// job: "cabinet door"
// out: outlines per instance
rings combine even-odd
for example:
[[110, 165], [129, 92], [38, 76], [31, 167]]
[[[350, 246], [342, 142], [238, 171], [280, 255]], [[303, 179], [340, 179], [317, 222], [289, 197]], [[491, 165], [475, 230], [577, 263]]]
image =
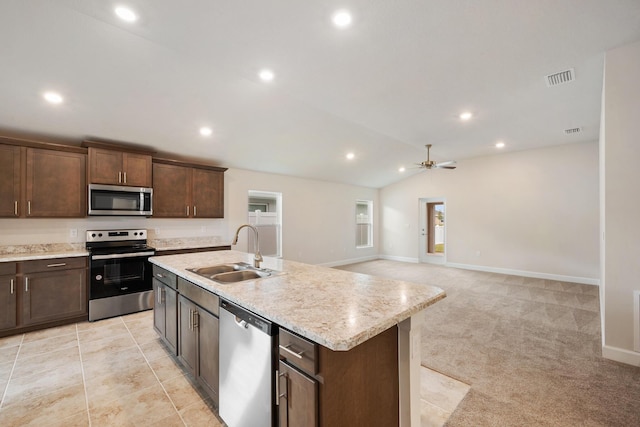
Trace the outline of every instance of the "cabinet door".
[[196, 305], [180, 295], [178, 298], [178, 314], [179, 318], [178, 327], [179, 332], [178, 349], [178, 358], [189, 373], [195, 377], [196, 373], [197, 351], [197, 338], [195, 324], [195, 317]]
[[154, 278], [152, 281], [153, 285], [154, 297], [154, 306], [153, 310], [154, 316], [154, 328], [161, 338], [165, 339], [166, 335], [166, 308], [165, 301], [163, 295], [163, 291], [166, 287], [160, 282]]
[[0, 276], [0, 307], [3, 307], [0, 311], [0, 330], [8, 329], [16, 327], [16, 297], [17, 289], [16, 276]]
[[123, 177], [122, 176], [123, 153], [118, 151], [93, 148], [90, 147], [88, 151], [89, 153], [89, 174], [91, 183], [100, 184], [110, 184], [121, 185]]
[[279, 365], [279, 423], [280, 427], [285, 427], [304, 426], [313, 427], [317, 426], [317, 415], [318, 389], [317, 382], [280, 360]]
[[18, 217], [20, 214], [20, 174], [21, 170], [20, 151], [20, 147], [8, 145], [0, 145], [0, 217]]
[[199, 307], [197, 317], [198, 339], [198, 367], [197, 378], [217, 405], [218, 403], [219, 371], [219, 321], [217, 317]]
[[22, 325], [26, 326], [84, 315], [87, 313], [87, 280], [86, 269], [74, 269], [70, 270], [60, 270], [48, 272], [25, 274], [23, 278], [22, 319]]
[[85, 217], [87, 212], [86, 205], [86, 156], [83, 154], [41, 149], [27, 148], [26, 183], [27, 217]]
[[152, 159], [150, 155], [130, 153], [123, 153], [122, 156], [123, 161], [122, 166], [123, 176], [122, 180], [123, 185], [142, 187], [152, 187]]
[[224, 218], [224, 173], [222, 172], [194, 168], [192, 174], [193, 216], [205, 218]]
[[179, 166], [153, 163], [153, 217], [182, 218], [189, 217], [191, 213], [190, 201], [191, 199], [191, 168]]

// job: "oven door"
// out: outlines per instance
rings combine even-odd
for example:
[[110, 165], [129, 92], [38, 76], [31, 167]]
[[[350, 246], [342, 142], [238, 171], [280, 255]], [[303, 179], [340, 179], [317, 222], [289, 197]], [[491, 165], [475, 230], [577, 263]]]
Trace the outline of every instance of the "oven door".
[[91, 274], [89, 299], [98, 299], [152, 290], [152, 269], [148, 260], [149, 257], [154, 255], [154, 251], [144, 251], [146, 252], [111, 254], [96, 254], [91, 256], [90, 266]]

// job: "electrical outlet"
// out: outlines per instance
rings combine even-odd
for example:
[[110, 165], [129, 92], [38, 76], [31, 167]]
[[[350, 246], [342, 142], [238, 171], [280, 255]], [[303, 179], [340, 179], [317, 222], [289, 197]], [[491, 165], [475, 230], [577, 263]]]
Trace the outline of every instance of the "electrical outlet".
[[161, 233], [159, 228], [155, 228], [154, 231], [155, 235], [158, 236], [161, 234]]
[[78, 230], [76, 229], [70, 229], [70, 237], [73, 238], [77, 238], [78, 234]]
[[476, 255], [478, 258], [481, 254], [481, 251], [479, 250], [476, 251]]

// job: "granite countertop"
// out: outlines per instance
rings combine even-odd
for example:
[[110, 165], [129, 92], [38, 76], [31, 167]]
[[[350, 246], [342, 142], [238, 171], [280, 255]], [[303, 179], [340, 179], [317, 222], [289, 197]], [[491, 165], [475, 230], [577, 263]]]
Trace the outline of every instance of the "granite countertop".
[[80, 257], [89, 255], [84, 243], [58, 243], [56, 244], [44, 244], [16, 245], [0, 246], [0, 262], [12, 262], [45, 259], [68, 257]]
[[445, 297], [445, 292], [438, 287], [371, 276], [274, 258], [266, 257], [261, 267], [279, 271], [285, 273], [273, 277], [221, 285], [185, 269], [203, 267], [225, 263], [242, 262], [253, 263], [253, 254], [230, 250], [221, 251], [151, 257], [150, 261], [229, 301], [237, 304], [280, 325], [332, 350], [348, 350], [408, 318]]
[[168, 250], [192, 249], [213, 247], [230, 246], [230, 242], [224, 242], [219, 236], [212, 236], [208, 237], [199, 237], [177, 238], [166, 238], [164, 239], [156, 238], [148, 240], [148, 245], [156, 249], [156, 251], [160, 252]]

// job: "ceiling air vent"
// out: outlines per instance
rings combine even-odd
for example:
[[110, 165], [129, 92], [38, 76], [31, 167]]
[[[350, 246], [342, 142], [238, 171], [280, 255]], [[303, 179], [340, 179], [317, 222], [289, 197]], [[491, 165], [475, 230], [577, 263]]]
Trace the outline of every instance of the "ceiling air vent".
[[576, 128], [565, 129], [564, 132], [566, 135], [570, 135], [580, 133], [582, 128], [578, 127]]
[[570, 82], [575, 80], [575, 73], [573, 68], [567, 70], [552, 74], [546, 76], [546, 83], [548, 87], [551, 87], [559, 85]]

